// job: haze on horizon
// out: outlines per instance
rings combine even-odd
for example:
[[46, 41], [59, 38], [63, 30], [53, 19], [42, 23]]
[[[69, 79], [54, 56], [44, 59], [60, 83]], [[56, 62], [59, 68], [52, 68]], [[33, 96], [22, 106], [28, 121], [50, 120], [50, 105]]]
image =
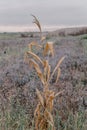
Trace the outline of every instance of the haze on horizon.
[[0, 31], [5, 31], [10, 30], [8, 29], [15, 31], [21, 28], [21, 29], [25, 29], [25, 30], [29, 27], [33, 27], [31, 14], [33, 14], [38, 17], [41, 23], [41, 25], [48, 27], [53, 26], [51, 27], [62, 26], [76, 26], [87, 25], [87, 13], [86, 15], [87, 9], [87, 0], [52, 0], [25, 0], [8, 0], [4, 1], [0, 0]]

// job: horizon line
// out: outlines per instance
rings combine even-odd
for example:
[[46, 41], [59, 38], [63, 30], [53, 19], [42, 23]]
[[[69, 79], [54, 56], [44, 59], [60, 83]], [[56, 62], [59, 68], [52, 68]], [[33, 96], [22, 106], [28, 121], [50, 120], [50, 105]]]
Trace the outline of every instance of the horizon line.
[[[0, 31], [1, 33], [6, 32], [39, 32], [39, 28], [38, 30], [37, 26], [23, 25], [0, 25]], [[87, 25], [42, 25], [42, 32], [49, 31], [55, 31], [60, 29], [69, 28], [74, 28], [83, 27], [87, 27]]]

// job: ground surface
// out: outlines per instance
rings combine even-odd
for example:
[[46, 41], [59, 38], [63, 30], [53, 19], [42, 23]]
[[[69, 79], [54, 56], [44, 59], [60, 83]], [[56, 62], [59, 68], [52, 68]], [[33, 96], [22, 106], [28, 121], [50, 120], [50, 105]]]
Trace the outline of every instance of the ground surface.
[[[42, 90], [42, 86], [39, 80], [36, 75], [35, 71], [30, 69], [28, 64], [24, 62], [24, 54], [28, 49], [28, 44], [32, 41], [39, 41], [39, 37], [36, 33], [35, 36], [22, 37], [20, 34], [0, 34], [0, 108], [4, 108], [8, 107], [9, 109], [9, 105], [11, 102], [13, 98], [16, 105], [17, 101], [23, 106], [26, 107], [27, 111], [29, 112], [31, 117], [33, 116], [34, 109], [36, 105], [37, 99], [35, 91], [36, 87], [38, 87], [38, 89]], [[52, 89], [56, 92], [63, 90], [64, 90], [64, 93], [57, 98], [56, 99], [54, 103], [55, 109], [59, 110], [60, 111], [60, 115], [63, 119], [67, 118], [67, 114], [64, 112], [68, 111], [66, 110], [75, 112], [79, 110], [79, 109], [83, 109], [87, 112], [87, 46], [86, 33], [85, 35], [73, 36], [68, 35], [66, 36], [60, 36], [56, 35], [50, 36], [48, 33], [46, 41], [44, 43], [48, 41], [53, 41], [54, 43], [55, 54], [54, 58], [50, 57], [49, 61], [51, 65], [53, 69], [54, 68], [59, 59], [63, 56], [67, 56], [66, 57], [61, 66], [61, 70], [62, 70], [60, 78], [58, 83], [54, 84], [55, 78], [52, 80], [52, 84], [53, 84], [51, 88]], [[39, 54], [40, 52], [35, 49], [34, 51]]]

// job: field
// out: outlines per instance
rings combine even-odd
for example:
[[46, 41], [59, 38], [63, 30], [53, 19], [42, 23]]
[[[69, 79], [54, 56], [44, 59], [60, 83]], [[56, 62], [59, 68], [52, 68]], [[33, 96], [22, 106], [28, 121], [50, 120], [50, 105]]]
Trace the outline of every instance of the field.
[[[28, 44], [33, 41], [35, 41], [41, 44], [40, 41], [40, 34], [36, 32], [32, 32], [28, 33], [1, 33], [0, 36], [0, 130], [34, 130], [34, 111], [37, 104], [38, 100], [36, 93], [36, 88], [37, 88], [41, 91], [43, 90], [42, 85], [39, 79], [36, 74], [35, 70], [30, 68], [28, 64], [24, 61], [24, 55], [25, 53], [28, 49]], [[43, 44], [51, 40], [54, 44], [54, 48], [55, 52], [54, 57], [49, 57], [49, 61], [51, 66], [52, 66], [52, 70], [56, 65], [58, 60], [63, 56], [65, 56], [65, 58], [61, 65], [61, 74], [58, 82], [55, 85], [55, 74], [51, 82], [52, 86], [49, 87], [56, 92], [59, 92], [63, 90], [65, 91], [55, 99], [54, 102], [54, 107], [53, 111], [55, 126], [56, 126], [56, 130], [87, 130], [87, 35], [85, 29], [82, 32], [79, 28], [77, 31], [76, 27], [72, 32], [66, 30], [68, 30], [68, 29], [51, 32], [46, 32], [42, 34], [47, 37], [46, 38]], [[33, 51], [40, 56], [41, 56], [41, 50], [33, 47]]]

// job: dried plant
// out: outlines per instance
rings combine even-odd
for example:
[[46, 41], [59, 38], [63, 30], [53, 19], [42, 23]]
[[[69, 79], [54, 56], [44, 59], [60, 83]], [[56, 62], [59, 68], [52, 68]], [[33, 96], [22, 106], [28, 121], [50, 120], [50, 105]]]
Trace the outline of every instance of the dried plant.
[[[61, 72], [60, 67], [60, 65], [64, 59], [66, 57], [62, 57], [57, 64], [52, 73], [51, 75], [51, 67], [48, 60], [45, 59], [45, 56], [43, 60], [37, 55], [36, 54], [32, 52], [32, 46], [34, 45], [38, 47], [42, 47], [37, 44], [39, 43], [33, 42], [31, 44], [30, 42], [29, 48], [30, 50], [26, 52], [26, 60], [29, 61], [30, 66], [31, 66], [36, 70], [37, 74], [41, 81], [43, 85], [43, 90], [41, 93], [37, 88], [36, 91], [38, 97], [38, 101], [39, 100], [36, 108], [34, 113], [35, 125], [35, 130], [49, 130], [47, 129], [55, 130], [53, 117], [52, 112], [53, 108], [53, 104], [54, 98], [63, 92], [63, 91], [60, 92], [56, 94], [53, 90], [50, 90], [50, 85], [51, 87], [50, 81], [51, 81], [53, 77], [57, 70], [57, 73], [55, 81], [56, 83], [58, 80]], [[45, 55], [49, 52], [53, 57], [54, 55], [53, 43], [51, 42], [50, 42], [46, 44], [43, 52], [41, 53]], [[35, 18], [35, 22], [38, 26], [41, 32], [41, 27], [39, 22], [35, 16], [32, 16]], [[44, 39], [43, 37], [42, 41]]]

